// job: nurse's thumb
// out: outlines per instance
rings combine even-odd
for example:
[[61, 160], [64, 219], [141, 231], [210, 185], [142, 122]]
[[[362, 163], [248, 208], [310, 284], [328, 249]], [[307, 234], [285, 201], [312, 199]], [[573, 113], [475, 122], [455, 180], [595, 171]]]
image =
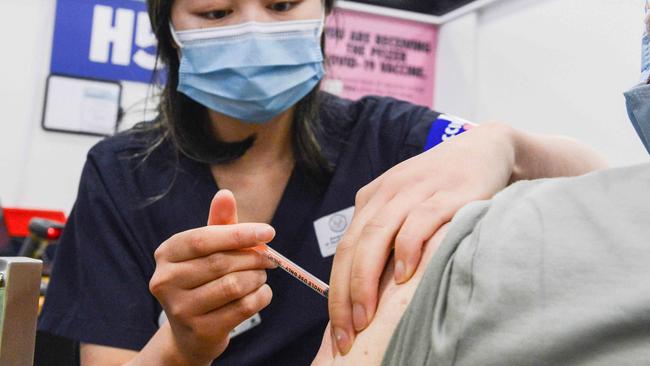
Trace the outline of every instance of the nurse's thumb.
[[207, 225], [229, 225], [238, 223], [237, 210], [237, 206], [235, 198], [231, 191], [224, 189], [216, 193], [211, 202]]

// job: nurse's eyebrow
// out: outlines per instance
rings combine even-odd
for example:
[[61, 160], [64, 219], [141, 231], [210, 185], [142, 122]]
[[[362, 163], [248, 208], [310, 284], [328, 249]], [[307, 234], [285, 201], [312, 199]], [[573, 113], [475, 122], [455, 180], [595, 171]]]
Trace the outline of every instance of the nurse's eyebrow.
[[191, 8], [198, 7], [222, 6], [229, 6], [237, 4], [237, 0], [176, 0], [181, 1], [186, 5]]

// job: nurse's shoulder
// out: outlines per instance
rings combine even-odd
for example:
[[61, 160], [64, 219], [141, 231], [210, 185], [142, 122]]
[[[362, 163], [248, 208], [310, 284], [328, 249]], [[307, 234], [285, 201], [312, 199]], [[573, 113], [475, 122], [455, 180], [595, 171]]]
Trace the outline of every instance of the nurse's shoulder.
[[159, 195], [169, 189], [171, 183], [179, 170], [179, 155], [173, 147], [173, 144], [153, 122], [144, 122], [138, 124], [131, 129], [106, 138], [100, 141], [89, 150], [81, 179], [81, 184], [102, 185], [106, 193], [119, 201], [140, 200]]
[[437, 119], [440, 114], [426, 107], [389, 97], [377, 96], [367, 96], [355, 101], [342, 98], [322, 92], [321, 103], [321, 125], [327, 136], [334, 136], [348, 145], [354, 145], [358, 148], [369, 150], [377, 157], [382, 159], [383, 170], [422, 152], [433, 122]]
[[[341, 122], [344, 124], [365, 125], [367, 124], [378, 125], [398, 123], [400, 127], [408, 127], [409, 123], [417, 122], [422, 119], [428, 120], [432, 117], [435, 119], [439, 114], [424, 106], [418, 105], [391, 97], [369, 95], [354, 101], [349, 99], [343, 98], [325, 92], [321, 92], [321, 117], [324, 121]], [[385, 128], [389, 126], [382, 126]]]

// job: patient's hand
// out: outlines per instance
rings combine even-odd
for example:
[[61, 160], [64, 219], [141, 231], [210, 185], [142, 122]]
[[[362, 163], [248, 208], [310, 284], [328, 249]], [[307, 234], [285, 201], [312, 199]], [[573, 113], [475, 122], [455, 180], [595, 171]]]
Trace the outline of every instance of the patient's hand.
[[344, 356], [337, 353], [332, 339], [329, 324], [325, 332], [319, 351], [311, 366], [340, 365], [380, 365], [389, 342], [396, 327], [410, 302], [432, 256], [447, 232], [448, 225], [444, 225], [426, 244], [420, 264], [412, 278], [406, 283], [399, 285], [395, 283], [391, 259], [383, 274], [380, 285], [379, 300], [377, 311], [372, 321], [356, 338], [353, 346], [349, 353]]

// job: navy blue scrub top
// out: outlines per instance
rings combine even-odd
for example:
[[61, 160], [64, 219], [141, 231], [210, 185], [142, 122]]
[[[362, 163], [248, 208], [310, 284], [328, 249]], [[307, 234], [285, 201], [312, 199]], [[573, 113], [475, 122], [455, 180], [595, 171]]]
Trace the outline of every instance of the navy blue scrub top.
[[[181, 155], [177, 158], [171, 143], [165, 143], [143, 162], [140, 155], [151, 137], [145, 133], [134, 132], [105, 139], [90, 150], [82, 175], [77, 198], [59, 246], [47, 297], [39, 323], [39, 329], [82, 342], [135, 350], [141, 349], [159, 328], [158, 321], [162, 308], [147, 288], [155, 269], [154, 250], [174, 233], [206, 225], [211, 200], [218, 189], [208, 166]], [[391, 167], [423, 151], [435, 128], [431, 128], [439, 114], [426, 108], [384, 97], [370, 97], [354, 102], [323, 94], [320, 116], [325, 131], [317, 136], [325, 155], [335, 168], [331, 180], [318, 189], [310, 188], [306, 177], [299, 168], [294, 169], [271, 223], [278, 233], [270, 246], [326, 282], [329, 278], [333, 256], [323, 257], [319, 249], [313, 223], [318, 219], [353, 206], [356, 192]], [[318, 350], [328, 319], [327, 300], [280, 269], [269, 271], [268, 282], [274, 293], [272, 303], [260, 312], [261, 323], [232, 339], [228, 348], [214, 364], [223, 365], [309, 365]], [[162, 196], [152, 203], [147, 199]]]

